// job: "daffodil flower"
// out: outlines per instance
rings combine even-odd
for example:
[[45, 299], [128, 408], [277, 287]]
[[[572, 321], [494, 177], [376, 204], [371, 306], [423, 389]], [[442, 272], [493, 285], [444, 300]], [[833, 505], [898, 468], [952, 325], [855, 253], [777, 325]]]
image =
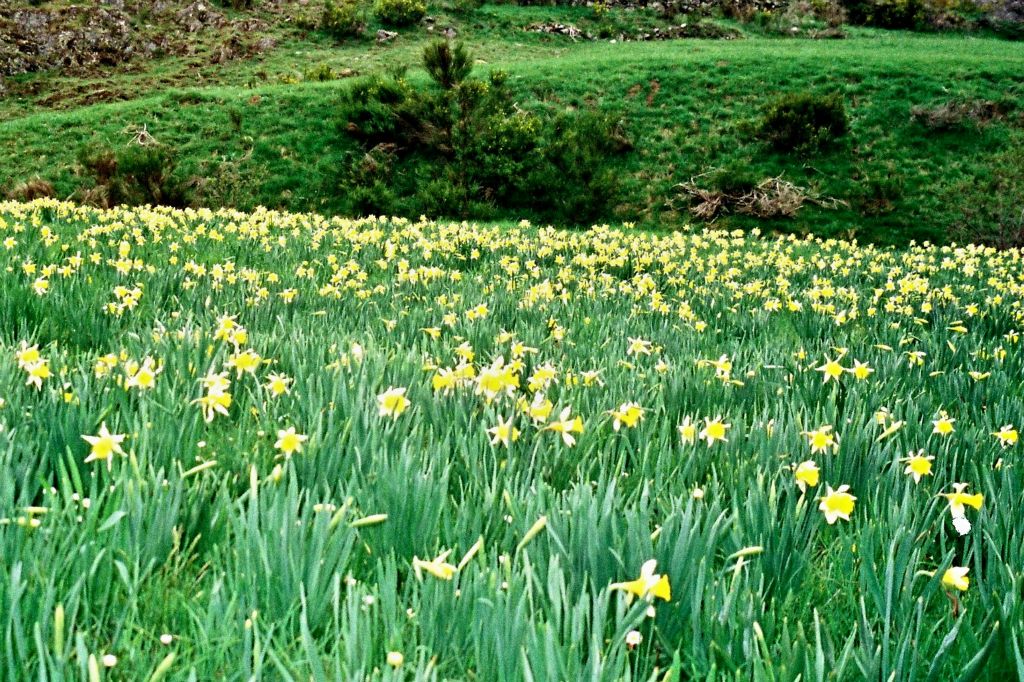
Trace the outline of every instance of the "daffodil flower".
[[980, 509], [983, 503], [983, 497], [982, 493], [970, 494], [963, 492], [969, 484], [965, 483], [953, 483], [954, 493], [942, 493], [941, 496], [946, 497], [949, 502], [949, 507], [951, 515], [955, 518], [965, 516], [965, 506], [972, 506], [976, 511]]
[[951, 567], [945, 571], [942, 580], [942, 584], [949, 588], [964, 591], [968, 589], [970, 580], [966, 575], [969, 571], [969, 567]]
[[828, 485], [826, 494], [820, 499], [819, 510], [825, 514], [826, 520], [830, 526], [840, 519], [846, 521], [850, 521], [850, 515], [854, 509], [855, 502], [857, 498], [848, 492], [850, 485], [841, 485], [838, 489], [834, 490]]
[[91, 445], [90, 453], [84, 461], [88, 463], [94, 461], [105, 461], [109, 471], [112, 467], [113, 461], [112, 455], [117, 454], [124, 456], [125, 454], [120, 444], [125, 440], [126, 435], [120, 434], [111, 434], [104, 423], [101, 423], [99, 432], [96, 436], [82, 435], [83, 439]]
[[640, 575], [636, 580], [614, 583], [609, 586], [609, 590], [621, 590], [626, 592], [630, 601], [634, 596], [652, 601], [659, 598], [667, 601], [671, 601], [671, 590], [668, 576], [655, 573], [657, 561], [653, 559], [644, 563], [641, 568]]

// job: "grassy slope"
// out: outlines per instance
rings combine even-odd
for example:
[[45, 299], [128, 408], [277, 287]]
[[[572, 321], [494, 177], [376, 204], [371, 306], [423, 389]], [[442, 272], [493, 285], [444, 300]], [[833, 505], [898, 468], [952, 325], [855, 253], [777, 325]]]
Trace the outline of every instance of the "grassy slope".
[[[910, 121], [910, 107], [960, 97], [1019, 102], [1024, 94], [1015, 44], [986, 39], [861, 32], [845, 42], [753, 38], [737, 41], [685, 41], [625, 44], [579, 43], [509, 30], [538, 19], [581, 19], [579, 10], [486, 7], [459, 28], [485, 66], [506, 69], [527, 106], [597, 106], [623, 115], [637, 148], [623, 163], [625, 193], [616, 218], [670, 226], [687, 221], [686, 212], [672, 209], [673, 185], [715, 167], [744, 167], [761, 177], [784, 173], [789, 180], [854, 204], [848, 209], [805, 208], [798, 221], [767, 223], [767, 227], [847, 234], [884, 242], [943, 237], [946, 228], [958, 219], [961, 201], [976, 201], [976, 197], [946, 196], [950, 187], [971, 178], [985, 179], [995, 173], [992, 154], [1020, 141], [1019, 112], [984, 128], [935, 134]], [[341, 206], [335, 191], [337, 172], [352, 146], [337, 131], [332, 112], [343, 81], [248, 87], [259, 70], [273, 78], [321, 62], [367, 74], [395, 63], [414, 65], [428, 34], [403, 35], [392, 48], [353, 42], [337, 47], [313, 35], [307, 42], [286, 43], [260, 62], [237, 62], [221, 69], [216, 79], [233, 85], [195, 89], [160, 89], [160, 84], [135, 73], [140, 93], [158, 92], [134, 101], [17, 116], [0, 130], [0, 187], [37, 173], [56, 182], [60, 194], [68, 196], [81, 181], [72, 174], [75, 151], [88, 139], [97, 137], [120, 144], [125, 126], [145, 124], [159, 140], [178, 147], [183, 174], [208, 174], [212, 164], [224, 162], [211, 195], [219, 202], [332, 212]], [[751, 139], [750, 129], [762, 105], [782, 91], [824, 91], [842, 90], [852, 117], [852, 136], [834, 151], [808, 159], [781, 157]], [[888, 215], [863, 216], [854, 208], [864, 178], [890, 178], [902, 185], [902, 197]], [[728, 217], [725, 223], [748, 227], [751, 221]], [[171, 62], [155, 68], [174, 70]]]

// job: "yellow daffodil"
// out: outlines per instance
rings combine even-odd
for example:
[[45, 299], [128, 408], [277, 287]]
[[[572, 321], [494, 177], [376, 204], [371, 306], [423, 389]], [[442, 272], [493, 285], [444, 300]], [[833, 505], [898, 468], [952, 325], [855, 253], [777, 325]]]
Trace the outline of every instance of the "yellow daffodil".
[[613, 583], [609, 586], [609, 590], [621, 590], [626, 592], [630, 601], [634, 596], [651, 601], [659, 599], [666, 601], [671, 601], [671, 590], [668, 576], [655, 573], [657, 561], [653, 559], [642, 564], [639, 578], [630, 581]]
[[951, 515], [955, 518], [965, 516], [965, 506], [973, 507], [976, 511], [980, 509], [983, 503], [983, 493], [968, 494], [963, 491], [970, 485], [966, 483], [953, 483], [954, 492], [950, 493], [942, 493], [941, 495], [947, 498]]
[[126, 365], [125, 370], [126, 376], [126, 380], [124, 384], [125, 389], [137, 388], [141, 391], [150, 390], [155, 386], [156, 378], [162, 371], [162, 367], [157, 367], [155, 361], [151, 358], [147, 357], [143, 361], [141, 365], [134, 367]]
[[842, 367], [838, 361], [826, 358], [825, 362], [820, 366], [815, 368], [815, 370], [823, 373], [823, 383], [827, 383], [831, 380], [839, 382], [838, 381], [847, 370], [847, 368]]
[[726, 434], [732, 424], [724, 423], [721, 416], [718, 416], [713, 419], [705, 418], [705, 425], [698, 435], [699, 439], [707, 441], [708, 448], [718, 441], [727, 442]]
[[953, 425], [956, 420], [948, 417], [945, 413], [942, 413], [939, 418], [933, 421], [933, 429], [932, 433], [942, 436], [946, 436], [954, 432], [954, 428]]
[[91, 447], [90, 453], [84, 461], [87, 463], [95, 461], [106, 462], [109, 471], [112, 467], [114, 454], [125, 455], [121, 445], [127, 436], [122, 434], [111, 434], [104, 423], [101, 423], [99, 432], [96, 436], [82, 435], [82, 437]]
[[850, 515], [854, 509], [855, 502], [857, 498], [848, 492], [850, 486], [846, 485], [842, 485], [834, 491], [831, 486], [827, 486], [827, 493], [820, 499], [819, 510], [823, 512], [829, 525], [833, 524], [840, 519], [846, 521], [850, 521]]
[[968, 589], [970, 580], [966, 575], [969, 571], [969, 567], [951, 567], [945, 571], [942, 580], [942, 584], [948, 588], [963, 591]]
[[520, 436], [520, 431], [513, 424], [513, 420], [511, 417], [507, 420], [503, 420], [499, 417], [497, 425], [488, 429], [487, 432], [491, 437], [491, 444], [494, 445], [500, 444], [509, 447], [511, 443], [518, 440]]
[[628, 428], [633, 428], [643, 419], [644, 409], [636, 403], [631, 402], [621, 403], [618, 409], [608, 411], [608, 414], [613, 417], [613, 430], [617, 432], [623, 424]]
[[813, 460], [806, 460], [795, 467], [794, 472], [795, 483], [802, 493], [805, 492], [807, 487], [817, 487], [820, 477], [820, 472], [816, 464]]
[[452, 580], [457, 570], [456, 566], [446, 562], [447, 557], [450, 555], [452, 550], [449, 549], [444, 551], [432, 560], [422, 560], [415, 556], [413, 558], [412, 565], [418, 579], [422, 580], [422, 572], [425, 571], [437, 578], [443, 580]]
[[563, 409], [558, 418], [547, 425], [544, 429], [560, 433], [565, 444], [571, 448], [576, 442], [573, 433], [582, 433], [584, 429], [583, 421], [579, 416], [571, 417], [571, 406]]
[[698, 434], [697, 431], [697, 425], [691, 422], [691, 418], [686, 416], [677, 428], [683, 442], [689, 444], [695, 443]]
[[991, 433], [993, 436], [997, 438], [1001, 446], [1005, 448], [1015, 445], [1019, 439], [1018, 431], [1014, 428], [1012, 424], [1008, 424], [1001, 427], [999, 431]]
[[857, 380], [867, 380], [875, 370], [866, 363], [863, 363], [857, 360], [854, 360], [854, 366], [848, 370], [852, 373]]
[[833, 451], [838, 450], [839, 446], [838, 439], [835, 434], [831, 432], [832, 426], [828, 425], [824, 425], [815, 430], [801, 433], [808, 438], [808, 443], [811, 449], [811, 453], [815, 454], [832, 449]]
[[288, 429], [282, 430], [278, 430], [277, 437], [274, 447], [282, 453], [288, 459], [292, 454], [302, 451], [303, 444], [308, 438], [308, 436], [297, 433], [295, 427], [289, 427]]
[[290, 393], [290, 386], [293, 380], [291, 378], [281, 374], [273, 373], [268, 376], [264, 387], [269, 391], [272, 396], [277, 397]]
[[922, 477], [932, 474], [932, 462], [935, 457], [925, 455], [923, 450], [920, 450], [916, 453], [911, 452], [906, 458], [899, 460], [905, 464], [904, 473], [913, 477], [915, 484], [919, 483]]
[[639, 338], [632, 338], [628, 338], [627, 356], [634, 355], [650, 355], [652, 352], [653, 343], [649, 341]]
[[378, 408], [378, 414], [383, 417], [388, 416], [396, 418], [402, 414], [410, 405], [410, 400], [405, 397], [406, 388], [389, 387], [385, 392], [377, 396]]

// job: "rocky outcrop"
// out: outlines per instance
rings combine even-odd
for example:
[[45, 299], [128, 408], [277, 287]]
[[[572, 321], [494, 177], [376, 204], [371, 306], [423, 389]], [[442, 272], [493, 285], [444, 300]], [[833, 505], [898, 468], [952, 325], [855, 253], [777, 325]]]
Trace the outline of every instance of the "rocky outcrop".
[[258, 53], [274, 47], [274, 39], [258, 34], [268, 27], [263, 20], [253, 17], [230, 19], [208, 0], [93, 0], [77, 5], [57, 7], [13, 5], [0, 0], [0, 77], [32, 71], [57, 70], [74, 73], [97, 67], [113, 66], [139, 58], [162, 54], [192, 54], [196, 45], [195, 35], [212, 31], [221, 44], [213, 50], [214, 61], [221, 62]]
[[35, 8], [0, 10], [0, 76], [35, 70], [80, 68], [86, 66], [115, 65], [131, 59], [145, 49], [135, 39], [129, 16], [122, 10], [109, 6], [90, 7], [74, 6], [52, 10]]

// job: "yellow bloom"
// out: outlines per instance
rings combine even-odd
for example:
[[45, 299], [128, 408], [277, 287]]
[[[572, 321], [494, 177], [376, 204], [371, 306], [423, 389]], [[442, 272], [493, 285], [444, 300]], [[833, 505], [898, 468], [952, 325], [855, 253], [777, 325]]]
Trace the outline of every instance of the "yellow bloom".
[[451, 580], [457, 570], [455, 566], [445, 561], [452, 551], [450, 549], [445, 551], [432, 560], [422, 560], [414, 556], [412, 563], [415, 572], [418, 579], [422, 579], [421, 571], [425, 571], [437, 578], [443, 580]]
[[848, 370], [855, 375], [856, 380], [866, 380], [875, 371], [867, 363], [863, 363], [854, 359], [854, 366]]
[[829, 425], [824, 425], [813, 431], [803, 433], [808, 439], [812, 454], [816, 454], [830, 449], [837, 450], [839, 446], [838, 440], [835, 435], [831, 432], [832, 427]]
[[216, 414], [220, 414], [224, 416], [228, 416], [232, 401], [232, 396], [230, 392], [224, 391], [211, 391], [200, 398], [193, 401], [193, 404], [198, 404], [202, 408], [206, 423], [212, 422]]
[[953, 483], [954, 493], [942, 493], [941, 495], [949, 501], [951, 515], [955, 518], [965, 516], [965, 505], [970, 506], [977, 510], [980, 509], [983, 503], [983, 497], [982, 493], [970, 494], [963, 492], [969, 484], [965, 483]]
[[695, 442], [697, 435], [697, 428], [696, 424], [692, 423], [690, 417], [686, 416], [677, 428], [684, 443], [691, 444]]
[[825, 364], [814, 369], [823, 373], [823, 383], [827, 383], [831, 380], [838, 381], [847, 369], [842, 367], [837, 360], [830, 360], [826, 358]]
[[262, 357], [251, 348], [241, 352], [232, 354], [228, 359], [226, 363], [227, 366], [236, 370], [236, 374], [239, 378], [243, 373], [254, 373], [259, 367], [262, 361]]
[[953, 425], [956, 420], [948, 417], [945, 413], [941, 413], [939, 419], [933, 420], [933, 433], [945, 436], [954, 432], [954, 428]]
[[509, 447], [511, 442], [518, 440], [520, 435], [519, 429], [515, 428], [511, 417], [505, 422], [499, 417], [497, 425], [488, 429], [487, 432], [491, 437], [491, 444], [496, 445], [500, 443], [506, 447]]
[[453, 370], [448, 368], [440, 368], [432, 378], [432, 387], [435, 392], [450, 392], [459, 384], [459, 378]]
[[643, 419], [644, 409], [636, 403], [629, 402], [621, 404], [618, 409], [607, 412], [613, 417], [613, 430], [617, 432], [623, 424], [628, 428], [632, 428], [636, 426], [638, 422]]
[[652, 342], [638, 338], [628, 338], [627, 356], [630, 355], [650, 355], [652, 351]]
[[571, 419], [571, 405], [562, 410], [557, 420], [550, 423], [543, 429], [560, 433], [565, 444], [570, 447], [574, 446], [576, 441], [572, 433], [582, 433], [584, 428], [582, 419], [578, 416]]
[[154, 388], [156, 376], [163, 370], [155, 365], [155, 361], [152, 358], [148, 357], [143, 360], [142, 366], [133, 367], [125, 366], [126, 378], [124, 385], [125, 389], [136, 388], [140, 390], [148, 390]]
[[727, 442], [726, 434], [731, 425], [723, 422], [721, 416], [717, 416], [716, 418], [712, 419], [705, 417], [705, 425], [698, 435], [701, 440], [706, 440], [708, 447], [712, 446], [715, 441], [720, 441]]
[[806, 487], [817, 487], [820, 477], [820, 472], [816, 464], [813, 460], [807, 460], [798, 464], [794, 470], [794, 476], [796, 484], [802, 493], [806, 491]]
[[969, 571], [969, 567], [951, 567], [945, 571], [942, 580], [942, 584], [949, 588], [965, 591], [968, 589], [970, 580], [966, 575]]
[[35, 364], [41, 360], [41, 355], [38, 349], [38, 345], [33, 345], [30, 347], [23, 341], [22, 341], [20, 350], [16, 352], [16, 357], [19, 367], [25, 369]]
[[275, 398], [290, 392], [290, 386], [292, 379], [284, 375], [273, 373], [268, 376], [265, 387]]
[[286, 458], [291, 456], [293, 453], [302, 451], [302, 445], [308, 438], [308, 436], [296, 433], [295, 427], [290, 427], [285, 430], [278, 430], [277, 435], [277, 440], [274, 445]]
[[1018, 431], [1010, 424], [1004, 426], [998, 431], [991, 434], [998, 439], [1002, 447], [1005, 448], [1009, 447], [1017, 443], [1019, 438]]
[[513, 394], [519, 386], [519, 377], [515, 372], [515, 367], [511, 365], [505, 365], [503, 358], [499, 356], [490, 366], [482, 369], [477, 379], [476, 394], [484, 396], [488, 403], [502, 393]]
[[400, 388], [390, 387], [387, 391], [377, 396], [379, 412], [379, 416], [390, 416], [396, 418], [404, 412], [410, 404], [410, 400], [405, 397], [406, 388]]
[[826, 520], [831, 526], [839, 519], [850, 521], [850, 515], [853, 511], [855, 502], [857, 498], [846, 491], [850, 490], [848, 485], [842, 485], [834, 491], [831, 486], [827, 486], [827, 492], [825, 496], [821, 498], [821, 502], [818, 509], [825, 513]]
[[668, 576], [654, 573], [658, 561], [651, 559], [642, 565], [640, 575], [636, 580], [614, 583], [609, 586], [609, 590], [621, 590], [626, 591], [630, 600], [635, 596], [652, 601], [658, 598], [667, 601], [671, 601], [671, 590]]
[[546, 422], [553, 410], [553, 404], [550, 400], [546, 399], [543, 392], [534, 395], [532, 402], [527, 402], [525, 398], [520, 398], [518, 405], [519, 409], [526, 414], [535, 422]]
[[106, 461], [108, 469], [112, 468], [113, 454], [125, 455], [120, 445], [125, 439], [127, 435], [119, 434], [111, 434], [104, 423], [102, 423], [98, 434], [94, 436], [82, 435], [82, 438], [91, 445], [91, 450], [89, 456], [84, 460], [86, 464], [93, 461]]
[[528, 380], [528, 391], [535, 392], [546, 389], [549, 385], [558, 375], [558, 370], [547, 363], [537, 368]]
[[26, 385], [34, 385], [37, 389], [41, 389], [43, 381], [51, 377], [52, 375], [48, 360], [41, 359], [24, 367], [27, 374], [27, 378]]
[[931, 475], [932, 471], [932, 466], [933, 456], [925, 456], [923, 450], [920, 450], [916, 453], [909, 453], [908, 457], [901, 460], [899, 460], [907, 465], [904, 470], [904, 473], [913, 477], [915, 484], [919, 483], [922, 476]]

